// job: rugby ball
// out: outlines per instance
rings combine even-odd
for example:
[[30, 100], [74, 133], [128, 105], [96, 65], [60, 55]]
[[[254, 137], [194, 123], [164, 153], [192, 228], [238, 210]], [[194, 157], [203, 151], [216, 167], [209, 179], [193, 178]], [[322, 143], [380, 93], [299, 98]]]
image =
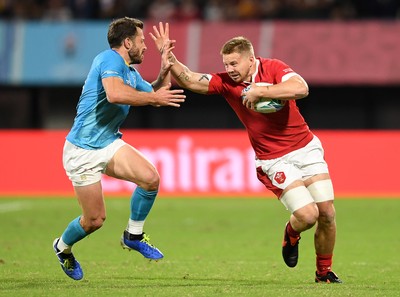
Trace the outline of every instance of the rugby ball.
[[[255, 111], [256, 111], [260, 113], [273, 113], [278, 111], [282, 109], [287, 101], [265, 98], [261, 98], [255, 105]], [[251, 84], [243, 90], [243, 93], [242, 100], [244, 100], [246, 95], [244, 94], [251, 88]], [[259, 82], [255, 84], [258, 86], [268, 86], [273, 84], [263, 82]]]

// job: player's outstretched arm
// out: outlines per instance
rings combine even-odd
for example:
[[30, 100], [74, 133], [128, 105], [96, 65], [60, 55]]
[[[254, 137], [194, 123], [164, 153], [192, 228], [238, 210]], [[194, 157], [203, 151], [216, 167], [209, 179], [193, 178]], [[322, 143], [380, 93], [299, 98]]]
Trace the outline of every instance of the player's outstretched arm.
[[[170, 69], [171, 74], [172, 74], [179, 86], [190, 90], [197, 93], [205, 94], [208, 92], [209, 80], [209, 76], [204, 74], [193, 72], [185, 65], [179, 61], [177, 59], [170, 49], [168, 57], [171, 68]], [[153, 31], [150, 35], [154, 42], [159, 52], [163, 52], [165, 49], [166, 40], [169, 39], [169, 24], [160, 22], [159, 27], [153, 26]], [[173, 39], [173, 44], [175, 41]]]
[[172, 75], [178, 84], [180, 86], [186, 89], [188, 89], [194, 92], [202, 94], [207, 94], [210, 81], [210, 75], [206, 74], [203, 74], [191, 71], [189, 68], [178, 60], [177, 59], [174, 54], [171, 54], [171, 58], [172, 66], [170, 70]]
[[168, 85], [160, 87], [156, 92], [144, 92], [138, 91], [130, 86], [125, 84], [120, 77], [108, 77], [101, 80], [107, 95], [107, 99], [110, 103], [119, 104], [124, 104], [134, 106], [140, 106], [151, 105], [156, 107], [163, 106], [179, 107], [185, 100], [186, 96], [183, 94], [183, 90], [179, 89], [171, 90], [171, 86], [170, 82]]

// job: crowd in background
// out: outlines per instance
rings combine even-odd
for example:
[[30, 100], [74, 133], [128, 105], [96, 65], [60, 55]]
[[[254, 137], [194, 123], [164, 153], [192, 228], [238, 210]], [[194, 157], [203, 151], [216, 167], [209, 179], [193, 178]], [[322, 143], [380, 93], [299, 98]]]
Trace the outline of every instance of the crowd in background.
[[0, 0], [0, 19], [46, 20], [56, 20], [87, 19], [91, 20], [108, 19], [124, 16], [129, 16], [139, 18], [143, 20], [170, 21], [183, 21], [194, 20], [217, 21], [285, 19], [293, 20], [300, 19], [319, 19], [342, 20], [365, 19], [400, 19], [400, 0], [394, 0], [16, 0]]

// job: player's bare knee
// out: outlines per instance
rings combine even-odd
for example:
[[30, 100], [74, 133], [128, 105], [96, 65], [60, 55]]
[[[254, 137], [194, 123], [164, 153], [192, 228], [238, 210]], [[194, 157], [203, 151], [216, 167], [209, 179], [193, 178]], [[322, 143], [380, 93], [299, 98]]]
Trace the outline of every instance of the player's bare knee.
[[310, 228], [315, 225], [318, 220], [319, 217], [318, 210], [315, 211], [311, 213], [306, 217], [305, 222], [309, 227], [310, 225]]
[[140, 186], [144, 189], [148, 191], [154, 191], [158, 189], [159, 187], [160, 181], [160, 177], [157, 171], [153, 170], [155, 171], [148, 171], [141, 185]]
[[298, 221], [302, 223], [303, 227], [304, 225], [306, 229], [310, 229], [311, 228], [315, 225], [318, 220], [318, 212], [312, 211], [313, 212], [308, 212], [300, 216], [295, 216]]
[[311, 203], [295, 211], [293, 214], [297, 221], [302, 225], [302, 229], [305, 230], [312, 228], [316, 223], [317, 222], [319, 217], [319, 213], [318, 209], [314, 203]]
[[318, 221], [320, 225], [325, 225], [327, 226], [335, 224], [335, 218], [336, 214], [335, 209], [333, 204], [333, 200], [329, 200], [331, 201], [326, 201], [318, 203], [317, 203], [319, 211], [319, 216]]
[[335, 212], [333, 211], [320, 211], [319, 217], [318, 220], [319, 225], [321, 225], [330, 226], [335, 224]]
[[84, 219], [83, 226], [84, 230], [88, 233], [91, 233], [101, 228], [103, 225], [106, 218], [104, 217], [98, 217], [96, 218]]

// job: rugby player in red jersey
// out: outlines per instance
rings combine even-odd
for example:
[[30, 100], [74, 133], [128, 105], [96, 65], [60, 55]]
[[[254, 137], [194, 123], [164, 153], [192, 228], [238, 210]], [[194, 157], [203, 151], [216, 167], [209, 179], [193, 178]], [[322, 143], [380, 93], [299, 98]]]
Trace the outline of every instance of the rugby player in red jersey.
[[[335, 283], [342, 282], [331, 268], [336, 235], [336, 227], [334, 202], [334, 192], [327, 165], [324, 159], [324, 151], [320, 141], [310, 130], [296, 104], [296, 100], [308, 96], [309, 90], [306, 81], [282, 60], [255, 57], [252, 43], [244, 37], [240, 36], [228, 40], [221, 49], [222, 60], [226, 72], [205, 74], [193, 72], [171, 53], [170, 61], [173, 65], [170, 71], [180, 87], [205, 95], [218, 94], [224, 97], [245, 127], [255, 154], [255, 163], [258, 179], [271, 191], [275, 194], [291, 214], [285, 227], [282, 248], [282, 256], [288, 267], [296, 267], [298, 260], [298, 247], [301, 233], [316, 225], [314, 240], [316, 256], [316, 282]], [[284, 103], [283, 108], [273, 113], [260, 113], [255, 111], [255, 104], [262, 98], [277, 99]], [[150, 34], [154, 41], [158, 38], [157, 28], [153, 27], [155, 35]], [[257, 86], [258, 82], [268, 83], [264, 86]], [[243, 90], [250, 85], [248, 92]], [[160, 23], [160, 29], [164, 24]]]

